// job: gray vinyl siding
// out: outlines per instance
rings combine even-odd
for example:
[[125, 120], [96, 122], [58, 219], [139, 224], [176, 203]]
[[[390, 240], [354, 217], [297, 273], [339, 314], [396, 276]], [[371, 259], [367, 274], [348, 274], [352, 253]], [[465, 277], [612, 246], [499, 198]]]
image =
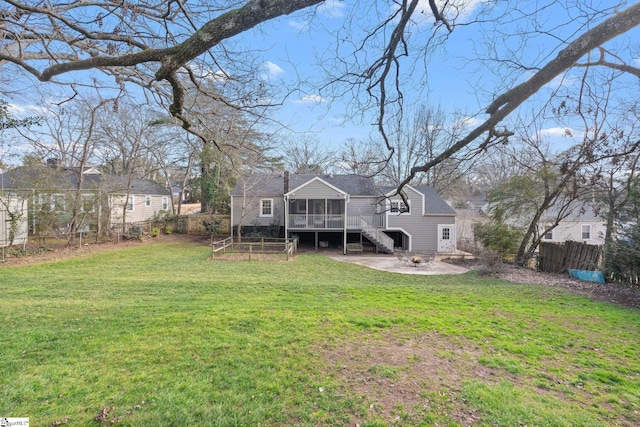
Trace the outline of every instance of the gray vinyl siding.
[[365, 216], [372, 215], [376, 213], [378, 208], [377, 198], [373, 197], [351, 197], [347, 206], [347, 215], [360, 215]]
[[[275, 223], [284, 227], [284, 202], [282, 194], [278, 195], [267, 195], [251, 197], [247, 197], [245, 210], [243, 218], [243, 211], [244, 197], [232, 196], [232, 225], [237, 226], [242, 218], [242, 223], [243, 227], [250, 226], [257, 224], [261, 226], [268, 226]], [[260, 217], [260, 201], [263, 199], [273, 199], [273, 217]]]
[[437, 251], [438, 235], [438, 224], [455, 224], [455, 216], [431, 215], [422, 215], [422, 208], [423, 199], [419, 193], [412, 191], [407, 191], [407, 195], [410, 203], [410, 210], [409, 214], [400, 215], [389, 212], [387, 218], [387, 230], [394, 230], [403, 231], [411, 236], [411, 250], [415, 252], [424, 253], [434, 253]]
[[343, 199], [344, 195], [337, 190], [319, 181], [314, 181], [295, 191], [294, 190], [290, 197], [299, 199], [303, 198], [310, 199]]
[[455, 217], [439, 216], [417, 216], [413, 217], [407, 216], [401, 216], [402, 221], [393, 220], [387, 229], [392, 231], [401, 229], [411, 236], [411, 250], [415, 252], [424, 253], [435, 253], [437, 250], [438, 236], [438, 225], [455, 225]]

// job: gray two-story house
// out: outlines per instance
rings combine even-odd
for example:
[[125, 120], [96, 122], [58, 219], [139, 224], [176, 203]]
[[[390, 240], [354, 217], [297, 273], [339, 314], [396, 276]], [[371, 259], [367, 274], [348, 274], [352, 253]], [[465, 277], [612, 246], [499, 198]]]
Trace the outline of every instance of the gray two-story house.
[[253, 174], [239, 179], [231, 194], [231, 215], [234, 232], [246, 235], [246, 231], [256, 228], [278, 230], [279, 234], [288, 237], [297, 236], [302, 243], [314, 244], [316, 248], [329, 246], [343, 249], [346, 253], [347, 244], [357, 242], [372, 246], [377, 251], [391, 253], [395, 250], [403, 250], [421, 253], [448, 253], [456, 250], [455, 230], [456, 212], [430, 187], [405, 186], [406, 202], [396, 193], [395, 188], [376, 186], [372, 178], [352, 175], [314, 174], [290, 174], [286, 172], [271, 174]]

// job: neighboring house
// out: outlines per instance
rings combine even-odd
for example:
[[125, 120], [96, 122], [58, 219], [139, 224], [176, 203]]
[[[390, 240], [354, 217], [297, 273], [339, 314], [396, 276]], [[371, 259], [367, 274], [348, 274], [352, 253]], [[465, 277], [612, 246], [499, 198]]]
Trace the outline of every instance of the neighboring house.
[[408, 206], [395, 194], [395, 188], [375, 186], [371, 178], [352, 175], [285, 174], [256, 174], [240, 178], [231, 194], [231, 209], [232, 225], [235, 233], [239, 227], [242, 235], [254, 228], [279, 230], [281, 235], [289, 237], [297, 235], [302, 243], [313, 243], [316, 248], [330, 246], [346, 249], [348, 243], [359, 243], [370, 244], [377, 250], [391, 253], [396, 249], [422, 253], [451, 252], [456, 251], [456, 212], [430, 187], [405, 186]]
[[[142, 179], [134, 179], [130, 181], [125, 177], [102, 173], [94, 168], [86, 168], [82, 174], [81, 202], [78, 207], [80, 228], [84, 230], [100, 230], [123, 222], [132, 223], [147, 220], [158, 212], [171, 210], [171, 192], [162, 186], [150, 180]], [[72, 217], [72, 209], [74, 205], [80, 174], [79, 170], [59, 167], [25, 167], [16, 168], [0, 175], [0, 185], [4, 192], [20, 199], [29, 201], [29, 225], [31, 232], [41, 234], [50, 229], [64, 229]]]
[[28, 204], [26, 200], [4, 194], [0, 194], [0, 247], [6, 247], [12, 245], [27, 244], [28, 230], [27, 222], [28, 216]]
[[456, 209], [457, 215], [457, 225], [456, 229], [457, 233], [457, 243], [459, 248], [463, 250], [470, 250], [475, 247], [475, 228], [476, 224], [487, 224], [491, 219], [480, 209]]
[[[557, 242], [576, 241], [596, 245], [600, 245], [604, 244], [604, 238], [606, 231], [606, 221], [597, 213], [597, 205], [591, 202], [575, 201], [562, 209], [562, 213], [560, 213], [558, 208], [553, 206], [546, 210], [541, 217], [538, 223], [538, 233], [544, 233], [541, 240], [543, 242]], [[507, 218], [507, 224], [525, 228], [528, 226], [528, 219], [516, 218]], [[483, 214], [491, 211], [491, 207], [487, 204], [482, 210]], [[558, 225], [548, 231], [553, 225], [559, 216], [563, 218], [558, 223]]]
[[[604, 238], [606, 231], [606, 224], [602, 217], [598, 215], [592, 203], [584, 203], [576, 202], [569, 208], [570, 214], [562, 219], [555, 228], [549, 231], [542, 237], [542, 241], [547, 242], [554, 242], [577, 241], [596, 245], [600, 245], [604, 244]], [[557, 211], [552, 208], [546, 212], [540, 220], [539, 227], [541, 233], [548, 229], [557, 215]]]

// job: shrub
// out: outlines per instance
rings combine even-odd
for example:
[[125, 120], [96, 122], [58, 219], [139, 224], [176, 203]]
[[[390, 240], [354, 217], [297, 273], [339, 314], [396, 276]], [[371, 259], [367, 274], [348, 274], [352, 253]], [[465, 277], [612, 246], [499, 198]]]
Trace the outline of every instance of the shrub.
[[478, 274], [482, 275], [490, 275], [501, 272], [504, 266], [503, 261], [503, 256], [499, 253], [491, 249], [483, 248], [477, 253], [477, 257], [481, 264], [480, 268], [477, 269]]
[[172, 217], [175, 225], [175, 231], [180, 234], [186, 234], [188, 230], [187, 229], [187, 216], [185, 215], [176, 215]]
[[628, 229], [620, 239], [611, 242], [606, 246], [605, 263], [606, 276], [612, 281], [630, 284], [638, 284], [640, 273], [640, 223]]
[[172, 227], [172, 232], [174, 231], [180, 234], [186, 234], [188, 230], [187, 229], [187, 215], [175, 215], [168, 213], [163, 212], [159, 212], [152, 217], [151, 222], [152, 226], [161, 228], [165, 230], [168, 226]]
[[127, 231], [125, 235], [126, 238], [132, 240], [141, 240], [143, 235], [143, 232], [141, 227], [137, 226], [131, 226]]
[[165, 229], [165, 233], [168, 234], [172, 234], [173, 230], [174, 229], [170, 226], [166, 226]]
[[481, 243], [485, 248], [497, 252], [503, 258], [516, 252], [521, 241], [524, 236], [524, 232], [520, 228], [497, 222], [492, 222], [485, 224], [476, 224], [474, 228], [475, 239]]
[[204, 232], [207, 237], [211, 238], [219, 233], [220, 227], [220, 220], [216, 218], [208, 218], [210, 219], [206, 219], [202, 220], [202, 224], [204, 228]]
[[160, 233], [160, 229], [157, 227], [153, 227], [151, 231], [151, 237], [157, 237]]

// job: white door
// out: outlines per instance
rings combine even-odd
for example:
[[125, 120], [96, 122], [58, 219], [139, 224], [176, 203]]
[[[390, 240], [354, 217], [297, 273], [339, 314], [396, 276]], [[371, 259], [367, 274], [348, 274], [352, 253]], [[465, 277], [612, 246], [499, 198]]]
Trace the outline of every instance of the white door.
[[437, 251], [440, 253], [451, 253], [455, 251], [455, 240], [454, 225], [438, 225], [438, 236]]

